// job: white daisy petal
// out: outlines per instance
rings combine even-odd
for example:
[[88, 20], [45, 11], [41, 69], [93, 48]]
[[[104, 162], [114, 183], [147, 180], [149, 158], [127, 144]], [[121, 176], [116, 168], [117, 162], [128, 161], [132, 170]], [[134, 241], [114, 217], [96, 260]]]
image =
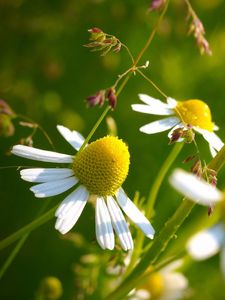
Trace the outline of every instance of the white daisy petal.
[[210, 152], [213, 158], [214, 157], [217, 155], [217, 151], [210, 145], [209, 146]]
[[148, 95], [144, 94], [140, 94], [138, 95], [140, 100], [146, 104], [151, 106], [158, 107], [169, 108], [167, 103], [165, 103], [160, 100], [154, 98]]
[[133, 242], [131, 234], [127, 223], [119, 207], [113, 197], [109, 196], [108, 198], [107, 196], [107, 204], [108, 208], [112, 221], [113, 227], [117, 234], [121, 245], [122, 247], [125, 251], [133, 249]]
[[204, 131], [206, 132], [204, 133], [203, 134], [204, 139], [209, 143], [210, 147], [211, 146], [218, 151], [220, 151], [220, 150], [224, 145], [224, 144], [220, 138], [213, 132]]
[[152, 134], [165, 131], [177, 125], [181, 121], [176, 117], [171, 117], [167, 118], [155, 121], [141, 127], [140, 130], [140, 131], [148, 134]]
[[172, 109], [176, 107], [177, 103], [178, 102], [174, 99], [170, 97], [169, 98], [168, 96], [167, 101], [168, 108], [171, 108]]
[[64, 218], [65, 217], [73, 211], [79, 211], [79, 208], [85, 200], [86, 202], [89, 196], [89, 193], [86, 188], [82, 185], [79, 186], [79, 187], [65, 198], [56, 211], [55, 216], [60, 218]]
[[63, 234], [67, 233], [76, 223], [80, 216], [86, 204], [89, 197], [89, 193], [85, 187], [81, 185], [76, 190], [66, 197], [62, 203], [60, 205], [55, 214], [58, 218], [55, 225], [55, 228]]
[[43, 150], [27, 146], [21, 145], [15, 145], [12, 150], [11, 152], [15, 155], [29, 159], [46, 162], [65, 163], [72, 163], [73, 161], [73, 156], [60, 153], [56, 152]]
[[215, 124], [214, 123], [213, 131], [218, 131], [219, 129], [219, 127]]
[[176, 169], [172, 174], [169, 180], [171, 185], [178, 191], [184, 195], [186, 197], [193, 201], [203, 205], [209, 206], [223, 199], [224, 197], [222, 192], [221, 192], [215, 187], [211, 185], [205, 181], [190, 173], [184, 171], [180, 169]]
[[54, 181], [51, 181], [39, 184], [32, 187], [29, 189], [34, 193], [37, 198], [43, 198], [57, 195], [62, 193], [66, 191], [75, 185], [78, 181], [74, 176], [72, 177], [71, 177]]
[[57, 125], [57, 128], [60, 133], [65, 139], [66, 141], [72, 145], [72, 147], [78, 151], [82, 145], [85, 140], [85, 139], [80, 133], [76, 131], [72, 131], [69, 129], [61, 125]]
[[217, 224], [217, 225], [207, 230], [202, 231], [196, 234], [192, 237], [189, 240], [187, 244], [187, 250], [188, 252], [194, 259], [199, 260], [204, 260], [209, 258], [213, 256], [218, 253], [225, 237], [224, 228], [222, 224]]
[[155, 231], [149, 221], [141, 212], [135, 205], [127, 196], [122, 188], [120, 188], [117, 193], [117, 199], [120, 206], [127, 216], [142, 230], [147, 237], [153, 239], [154, 237]]
[[96, 237], [99, 244], [103, 249], [106, 249], [113, 250], [114, 248], [115, 243], [113, 230], [110, 217], [108, 210], [108, 209], [103, 198], [102, 197], [98, 197], [96, 201], [96, 212], [95, 216], [96, 232]]
[[66, 178], [71, 176], [74, 174], [72, 169], [64, 168], [32, 168], [28, 169], [24, 169], [20, 171], [21, 178], [29, 182], [44, 182], [53, 181]]
[[131, 105], [133, 110], [136, 111], [143, 113], [151, 114], [156, 115], [173, 115], [174, 113], [172, 109], [170, 109], [158, 106], [152, 106], [141, 104], [135, 104]]

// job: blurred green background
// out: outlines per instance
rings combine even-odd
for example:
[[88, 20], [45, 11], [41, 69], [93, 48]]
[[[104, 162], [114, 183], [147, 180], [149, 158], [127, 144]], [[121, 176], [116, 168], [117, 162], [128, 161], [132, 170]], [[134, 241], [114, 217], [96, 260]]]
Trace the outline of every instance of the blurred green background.
[[[39, 123], [49, 134], [59, 152], [73, 154], [73, 150], [56, 131], [56, 124], [61, 124], [77, 130], [86, 136], [101, 113], [102, 109], [98, 108], [87, 109], [84, 99], [98, 90], [109, 87], [114, 83], [118, 74], [123, 73], [131, 64], [125, 50], [102, 57], [97, 53], [90, 53], [88, 49], [81, 46], [87, 43], [89, 36], [87, 30], [92, 27], [99, 27], [106, 32], [114, 35], [127, 45], [135, 57], [141, 50], [158, 17], [157, 13], [146, 13], [150, 1], [144, 0], [123, 1], [119, 0], [41, 0], [37, 1], [15, 0], [0, 0], [0, 98], [8, 102], [15, 112], [29, 117]], [[152, 44], [142, 59], [141, 65], [150, 60], [150, 66], [145, 73], [169, 96], [182, 100], [196, 98], [206, 101], [211, 107], [213, 119], [220, 128], [219, 135], [225, 141], [225, 111], [224, 107], [225, 91], [224, 87], [225, 71], [225, 4], [223, 0], [194, 0], [192, 4], [205, 26], [206, 36], [210, 43], [213, 53], [212, 57], [200, 55], [193, 38], [187, 35], [188, 27], [186, 20], [187, 11], [183, 0], [172, 0], [167, 13]], [[0, 283], [0, 299], [32, 300], [42, 278], [46, 276], [56, 276], [61, 280], [64, 291], [62, 299], [78, 299], [75, 293], [79, 284], [79, 278], [74, 271], [82, 255], [91, 251], [101, 255], [107, 262], [111, 253], [103, 253], [95, 241], [94, 224], [94, 210], [88, 205], [72, 232], [84, 234], [88, 246], [78, 247], [78, 241], [63, 238], [54, 229], [54, 220], [44, 225], [32, 233], [9, 270]], [[132, 77], [120, 97], [115, 112], [110, 113], [117, 123], [119, 136], [128, 143], [131, 155], [131, 163], [130, 172], [124, 186], [129, 196], [133, 197], [136, 190], [146, 197], [159, 168], [171, 149], [165, 133], [149, 136], [139, 133], [140, 126], [156, 119], [152, 116], [136, 113], [131, 110], [131, 104], [138, 102], [137, 93], [146, 93], [156, 97], [161, 97], [155, 89], [139, 75]], [[1, 239], [33, 220], [46, 199], [35, 199], [29, 189], [30, 185], [20, 179], [19, 172], [14, 168], [0, 170], [0, 212]], [[225, 287], [219, 267], [219, 256], [207, 261], [196, 264], [186, 271], [191, 287], [190, 299], [206, 300], [225, 299]], [[153, 223], [157, 231], [180, 203], [180, 198], [165, 181], [161, 189], [156, 208], [156, 213]], [[0, 154], [1, 166], [25, 165], [40, 166], [40, 164], [7, 155], [10, 147], [32, 131], [28, 128], [22, 127], [15, 120], [16, 134], [9, 138], [0, 137]], [[34, 146], [51, 150], [46, 138], [38, 131], [34, 138]], [[189, 168], [181, 163], [187, 156], [195, 152], [193, 145], [187, 145], [174, 165]], [[208, 147], [201, 137], [196, 138], [204, 159], [207, 163], [210, 158]], [[192, 227], [192, 219], [198, 220], [198, 215], [207, 210], [197, 207], [185, 225], [187, 229]], [[94, 139], [107, 134], [107, 126], [105, 120], [95, 134]], [[1, 252], [0, 262], [3, 263], [12, 249], [13, 245]], [[224, 187], [225, 171], [219, 176], [219, 186]], [[52, 198], [51, 206], [63, 199], [64, 195]], [[101, 271], [99, 278], [104, 274], [105, 263], [103, 258]], [[100, 299], [97, 293], [92, 299]]]

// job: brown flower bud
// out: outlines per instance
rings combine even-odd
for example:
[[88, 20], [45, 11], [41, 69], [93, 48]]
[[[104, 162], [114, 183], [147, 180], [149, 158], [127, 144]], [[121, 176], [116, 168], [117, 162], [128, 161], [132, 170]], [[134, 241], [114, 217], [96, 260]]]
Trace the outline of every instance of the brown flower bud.
[[114, 109], [115, 109], [116, 104], [117, 102], [117, 98], [115, 93], [115, 89], [114, 88], [110, 88], [107, 92], [107, 99], [108, 97], [109, 104], [113, 110]]
[[198, 159], [197, 159], [191, 168], [191, 172], [199, 177], [203, 176], [202, 175], [202, 168], [201, 161]]
[[194, 159], [196, 156], [197, 155], [192, 155], [188, 156], [185, 160], [184, 158], [183, 163], [187, 163]]
[[169, 144], [172, 144], [178, 141], [179, 141], [180, 138], [182, 138], [184, 130], [182, 129], [184, 128], [179, 128], [175, 129], [172, 133], [172, 135], [170, 139]]
[[98, 105], [101, 106], [104, 104], [105, 100], [105, 90], [101, 90], [99, 91], [94, 95], [88, 96], [86, 99], [88, 106], [91, 107]]
[[212, 214], [214, 210], [214, 207], [213, 206], [209, 206], [208, 209], [208, 216], [210, 217]]

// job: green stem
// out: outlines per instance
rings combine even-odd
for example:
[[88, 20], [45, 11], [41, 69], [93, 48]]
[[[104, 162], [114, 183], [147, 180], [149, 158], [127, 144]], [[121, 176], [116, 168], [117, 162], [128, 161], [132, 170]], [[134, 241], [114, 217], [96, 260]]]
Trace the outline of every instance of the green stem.
[[[171, 166], [179, 154], [182, 149], [184, 144], [182, 143], [175, 143], [175, 144], [172, 150], [166, 159], [161, 167], [157, 176], [151, 188], [147, 202], [146, 207], [145, 213], [146, 217], [150, 219], [152, 215], [156, 199], [157, 199], [158, 193], [162, 183]], [[143, 233], [141, 232], [140, 232], [136, 240], [136, 244], [132, 254], [131, 260], [129, 265], [124, 276], [125, 277], [128, 275], [133, 268], [141, 254], [144, 241], [145, 237]]]
[[23, 119], [24, 120], [37, 126], [37, 128], [41, 131], [48, 141], [54, 151], [56, 150], [53, 143], [51, 139], [47, 133], [42, 126], [34, 121], [30, 118], [26, 116], [19, 114], [17, 114], [16, 117], [19, 118]]
[[174, 236], [177, 231], [181, 225], [188, 216], [195, 205], [195, 203], [185, 198], [182, 203], [178, 208], [172, 217], [170, 218], [152, 244], [150, 251], [146, 253], [146, 254], [141, 261], [132, 272], [118, 288], [104, 300], [110, 300], [123, 299], [124, 296], [139, 283], [140, 279], [149, 266], [156, 262], [157, 259], [161, 253], [166, 247], [169, 242]]
[[169, 0], [165, 3], [165, 4], [164, 8], [157, 21], [156, 24], [153, 29], [145, 45], [140, 52], [134, 63], [134, 66], [136, 66], [140, 60], [146, 50], [147, 50], [151, 43], [161, 22], [167, 10], [169, 2]]
[[[26, 232], [18, 242], [13, 250], [10, 254], [9, 256], [4, 263], [1, 269], [0, 270], [0, 281], [11, 264], [22, 247], [29, 236], [30, 232]], [[51, 200], [50, 198], [46, 201], [45, 201], [43, 205], [37, 214], [36, 217], [40, 216], [45, 210], [49, 204]]]
[[[95, 124], [90, 132], [82, 145], [77, 154], [81, 152], [90, 140], [97, 129], [107, 114], [111, 108], [110, 106], [107, 106]], [[125, 77], [118, 90], [116, 94], [117, 98], [118, 97], [126, 85], [130, 77], [129, 75]]]
[[225, 163], [225, 158], [224, 160], [225, 154], [225, 144], [222, 148], [217, 154], [211, 161], [207, 166], [209, 169], [212, 169], [216, 171], [217, 172], [219, 172], [224, 165]]
[[78, 154], [82, 151], [89, 141], [101, 123], [104, 118], [107, 115], [108, 111], [112, 108], [109, 106], [107, 106], [95, 124], [90, 132], [82, 145], [77, 154]]
[[25, 234], [26, 234], [29, 232], [30, 232], [48, 221], [53, 218], [58, 205], [57, 205], [51, 209], [41, 216], [22, 228], [17, 231], [6, 238], [0, 241], [0, 250], [1, 250], [8, 246], [17, 240]]
[[150, 192], [149, 195], [146, 207], [145, 213], [147, 218], [149, 218], [153, 215], [152, 214], [157, 196], [161, 185], [163, 181], [171, 166], [179, 154], [183, 147], [184, 143], [175, 143], [175, 144], [172, 150], [160, 169], [158, 174], [154, 182]]
[[12, 252], [11, 252], [9, 256], [3, 265], [0, 271], [0, 281], [11, 264], [22, 247], [29, 236], [30, 232], [26, 232], [28, 233], [25, 233], [16, 245]]
[[152, 85], [163, 97], [168, 98], [168, 97], [155, 83], [141, 71], [139, 70], [141, 69], [137, 69], [137, 72]]

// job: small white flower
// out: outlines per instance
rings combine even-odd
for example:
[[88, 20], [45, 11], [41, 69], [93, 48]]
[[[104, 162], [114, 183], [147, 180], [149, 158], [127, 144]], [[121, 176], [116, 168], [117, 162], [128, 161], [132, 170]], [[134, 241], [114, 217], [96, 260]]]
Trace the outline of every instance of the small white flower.
[[129, 300], [143, 300], [147, 299], [168, 300], [175, 300], [182, 299], [188, 287], [188, 281], [186, 277], [181, 273], [175, 270], [181, 267], [182, 260], [178, 260], [161, 269], [159, 272], [150, 274], [146, 281], [140, 289], [133, 290], [130, 296]]
[[225, 238], [225, 231], [224, 224], [220, 223], [219, 223], [210, 228], [201, 231], [197, 233], [190, 238], [187, 243], [187, 250], [190, 256], [195, 260], [199, 261], [207, 259], [215, 255], [221, 251], [220, 258], [220, 264], [223, 275], [225, 281], [225, 242], [224, 244]]
[[[140, 131], [148, 134], [152, 134], [165, 131], [171, 129], [168, 136], [171, 140], [174, 130], [179, 128], [187, 130], [191, 126], [196, 132], [200, 133], [209, 144], [210, 149], [212, 156], [215, 156], [218, 151], [222, 148], [224, 144], [218, 136], [213, 132], [219, 128], [212, 122], [211, 112], [207, 104], [200, 100], [196, 99], [189, 100], [181, 102], [171, 98], [167, 98], [167, 104], [161, 101], [144, 94], [139, 94], [140, 100], [146, 104], [132, 104], [132, 110], [153, 115], [170, 116], [150, 123], [141, 127]], [[176, 139], [178, 142], [184, 140], [181, 138]]]
[[208, 183], [202, 179], [193, 174], [180, 169], [176, 169], [172, 174], [169, 180], [171, 185], [179, 192], [189, 199], [193, 201], [202, 205], [208, 206], [212, 206], [215, 203], [219, 201], [223, 200], [224, 196], [222, 192], [220, 191], [214, 186]]
[[[30, 188], [36, 197], [41, 198], [53, 196], [60, 194], [70, 189], [76, 185], [75, 190], [70, 193], [62, 202], [56, 212], [57, 221], [54, 227], [63, 234], [67, 233], [76, 223], [80, 216], [90, 196], [94, 195], [96, 199], [95, 219], [96, 221], [96, 237], [99, 244], [103, 249], [114, 249], [115, 242], [114, 231], [116, 232], [122, 248], [125, 250], [129, 250], [133, 249], [133, 242], [129, 227], [125, 219], [121, 210], [141, 229], [148, 238], [153, 238], [155, 231], [147, 219], [127, 196], [121, 186], [127, 176], [129, 167], [129, 152], [127, 147], [123, 141], [115, 137], [107, 136], [90, 144], [77, 155], [70, 155], [19, 145], [13, 146], [12, 153], [18, 156], [39, 161], [55, 163], [69, 164], [68, 168], [36, 168], [24, 169], [20, 171], [21, 178], [26, 181], [39, 183]], [[57, 129], [72, 147], [78, 151], [84, 142], [83, 136], [79, 133], [58, 125]]]

